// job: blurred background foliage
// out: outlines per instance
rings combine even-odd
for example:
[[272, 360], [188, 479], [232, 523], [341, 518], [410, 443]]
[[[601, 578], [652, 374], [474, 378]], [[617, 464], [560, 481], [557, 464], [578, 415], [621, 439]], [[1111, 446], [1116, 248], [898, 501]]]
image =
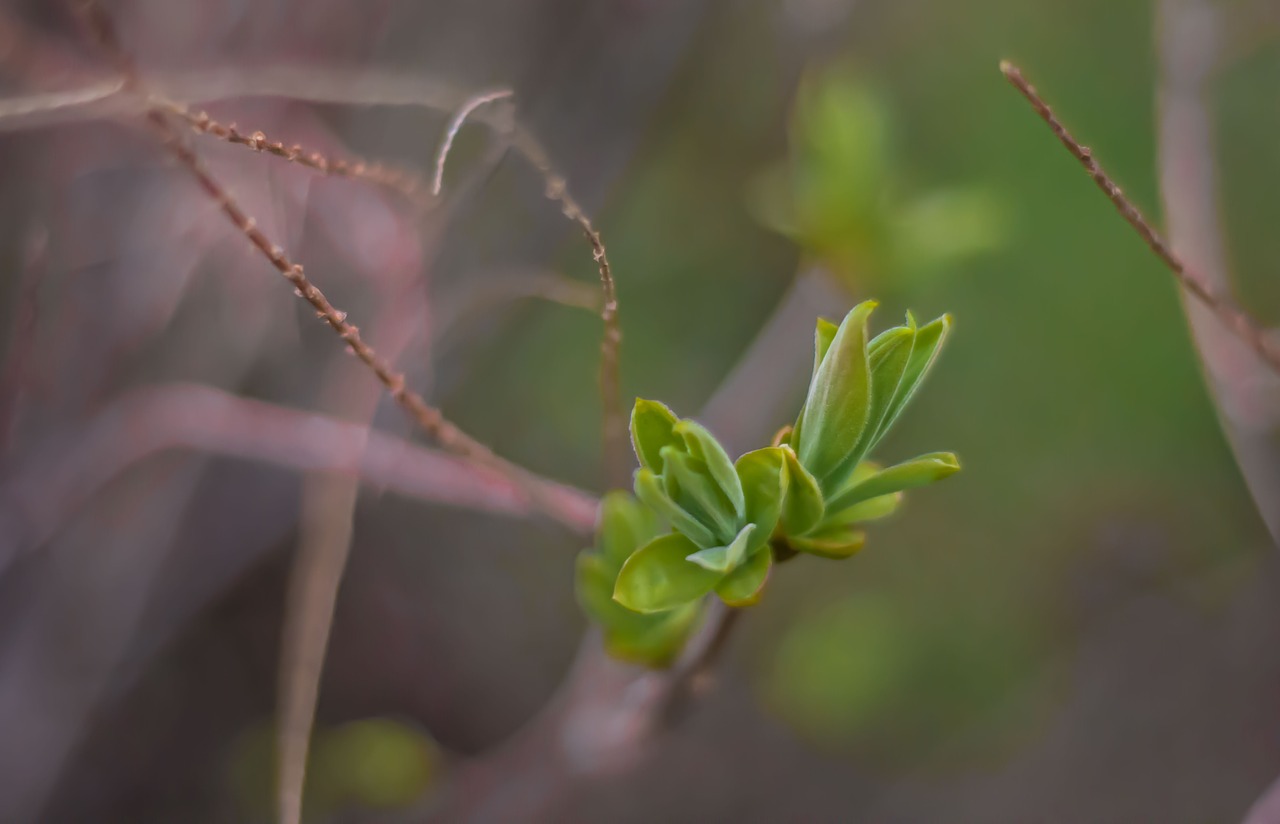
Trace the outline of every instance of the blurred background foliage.
[[[571, 809], [594, 820], [804, 820], [1018, 821], [1052, 808], [1068, 820], [1236, 820], [1280, 768], [1277, 566], [1272, 548], [1226, 448], [1203, 384], [1172, 280], [999, 75], [998, 59], [1014, 59], [1138, 202], [1156, 216], [1152, 4], [1141, 0], [752, 0], [709, 4], [643, 123], [625, 121], [631, 100], [554, 94], [569, 65], [584, 83], [602, 66], [622, 78], [649, 70], [633, 53], [582, 55], [565, 45], [595, 42], [592, 26], [624, 28], [651, 3], [619, 0], [581, 24], [571, 2], [545, 12], [547, 31], [565, 29], [524, 111], [591, 207], [610, 251], [621, 301], [624, 394], [660, 399], [693, 418], [801, 275], [821, 270], [836, 278], [845, 303], [880, 298], [880, 317], [954, 315], [956, 325], [933, 373], [878, 454], [886, 464], [932, 447], [955, 450], [965, 472], [917, 495], [891, 520], [871, 526], [870, 549], [845, 564], [788, 564], [740, 626], [718, 689], [644, 770], [582, 789]], [[454, 752], [479, 753], [516, 729], [555, 690], [585, 624], [573, 601], [573, 542], [543, 525], [522, 525], [366, 493], [321, 698], [321, 726], [401, 712]], [[596, 386], [599, 321], [589, 312], [533, 301], [503, 306], [468, 326], [442, 363], [408, 359], [449, 415], [505, 456], [550, 475], [599, 491], [599, 408]], [[1215, 84], [1226, 228], [1245, 299], [1261, 318], [1280, 322], [1277, 216], [1280, 44], [1263, 2], [1223, 3], [1245, 32]], [[285, 536], [255, 577], [208, 611], [130, 701], [173, 690], [212, 626], [256, 622], [244, 689], [211, 696], [184, 685], [187, 711], [235, 698], [199, 767], [251, 798], [263, 744], [228, 741], [269, 717]], [[476, 266], [532, 262], [594, 283], [591, 255], [520, 164], [507, 160], [491, 176], [443, 252], [432, 291], [458, 285]], [[341, 804], [374, 794], [391, 802], [441, 775], [431, 738], [388, 725], [364, 730], [358, 743], [322, 732], [319, 749], [371, 763], [401, 750], [394, 785], [349, 787]], [[430, 152], [393, 117], [333, 114], [334, 129], [391, 134], [389, 148], [427, 166]], [[243, 382], [247, 391], [313, 396], [312, 372], [283, 356]], [[593, 125], [636, 128], [622, 171], [605, 186], [592, 175], [608, 165]], [[387, 52], [448, 76], [459, 52], [415, 51], [406, 26], [385, 35]], [[482, 131], [463, 130], [459, 159], [481, 157]], [[483, 66], [464, 78], [474, 85], [520, 81]], [[326, 353], [335, 344], [308, 326], [302, 342]], [[532, 235], [546, 246], [519, 261]]]

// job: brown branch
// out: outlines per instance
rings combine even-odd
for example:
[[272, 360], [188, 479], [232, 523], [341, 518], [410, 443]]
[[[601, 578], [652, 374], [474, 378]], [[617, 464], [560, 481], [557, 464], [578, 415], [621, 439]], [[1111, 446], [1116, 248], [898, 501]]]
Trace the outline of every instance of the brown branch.
[[420, 177], [412, 171], [358, 158], [331, 158], [317, 151], [309, 151], [297, 143], [287, 147], [282, 141], [272, 141], [261, 131], [246, 134], [238, 130], [236, 124], [225, 125], [215, 120], [206, 111], [194, 112], [183, 104], [152, 94], [151, 99], [154, 106], [183, 120], [196, 132], [209, 135], [232, 144], [244, 146], [254, 151], [270, 154], [317, 171], [325, 175], [371, 182], [397, 191], [420, 206], [426, 203], [425, 188]]
[[[271, 242], [228, 192], [209, 172], [194, 151], [184, 144], [161, 110], [153, 107], [147, 110], [146, 119], [160, 141], [185, 168], [225, 216], [295, 289], [295, 293], [314, 308], [318, 317], [336, 333], [386, 388], [399, 406], [431, 437], [443, 448], [510, 476], [515, 482], [524, 484], [535, 501], [540, 499], [542, 484], [524, 470], [500, 458], [486, 446], [465, 433], [417, 393], [407, 387], [404, 375], [396, 370], [365, 342], [357, 327], [347, 321], [347, 314], [335, 308], [319, 288], [310, 282], [301, 265], [292, 261], [281, 247]], [[113, 58], [131, 90], [145, 96], [147, 92], [132, 60], [120, 45], [111, 21], [97, 0], [76, 0], [76, 6], [95, 41]]]
[[[175, 449], [200, 451], [299, 470], [350, 475], [374, 487], [421, 501], [508, 516], [527, 517], [539, 509], [525, 488], [504, 474], [357, 424], [239, 397], [208, 386], [181, 384], [137, 390], [115, 401], [72, 437], [62, 436], [30, 454], [29, 459], [0, 485], [0, 569], [12, 555], [41, 545], [103, 486], [133, 465], [156, 454]], [[551, 481], [543, 481], [540, 502], [558, 522], [583, 535], [595, 529], [596, 501], [589, 494]]]
[[1146, 219], [1136, 205], [1125, 196], [1120, 188], [1095, 160], [1091, 150], [1078, 142], [1069, 132], [1016, 66], [1004, 60], [1000, 66], [1003, 74], [1030, 104], [1059, 140], [1077, 160], [1122, 216], [1166, 266], [1186, 292], [1210, 309], [1220, 321], [1251, 348], [1273, 370], [1280, 373], [1280, 347], [1266, 334], [1262, 325], [1234, 304], [1229, 297], [1212, 289], [1198, 273], [1192, 272]]

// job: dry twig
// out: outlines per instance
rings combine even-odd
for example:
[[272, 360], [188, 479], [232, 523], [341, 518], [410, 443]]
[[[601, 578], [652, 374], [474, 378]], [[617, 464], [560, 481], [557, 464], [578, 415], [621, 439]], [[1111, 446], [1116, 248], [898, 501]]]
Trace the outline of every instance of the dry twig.
[[282, 141], [272, 141], [261, 131], [246, 134], [238, 130], [236, 124], [225, 125], [215, 120], [205, 111], [194, 112], [183, 104], [153, 94], [150, 99], [155, 106], [183, 120], [196, 132], [209, 135], [233, 144], [244, 146], [258, 152], [267, 153], [315, 170], [325, 175], [367, 181], [393, 189], [420, 205], [427, 202], [424, 195], [425, 188], [419, 176], [412, 171], [358, 158], [331, 158], [317, 151], [309, 151], [297, 143], [287, 147]]
[[1026, 99], [1059, 140], [1077, 160], [1122, 216], [1168, 268], [1182, 287], [1192, 296], [1211, 310], [1217, 318], [1250, 347], [1273, 370], [1280, 373], [1280, 349], [1261, 324], [1235, 305], [1230, 298], [1212, 289], [1199, 274], [1188, 269], [1185, 263], [1172, 249], [1093, 157], [1092, 151], [1074, 138], [1016, 66], [1007, 61], [1002, 61], [1001, 71], [1009, 81]]

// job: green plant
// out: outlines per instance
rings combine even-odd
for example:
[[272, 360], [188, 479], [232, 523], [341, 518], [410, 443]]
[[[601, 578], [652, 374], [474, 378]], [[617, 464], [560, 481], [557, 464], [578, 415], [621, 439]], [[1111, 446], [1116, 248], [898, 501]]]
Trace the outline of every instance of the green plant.
[[[638, 399], [631, 418], [632, 442], [639, 462], [634, 485], [639, 504], [628, 497], [611, 497], [602, 510], [597, 551], [579, 557], [578, 594], [590, 616], [605, 628], [607, 644], [614, 653], [647, 663], [667, 662], [689, 634], [702, 598], [714, 591], [731, 608], [758, 603], [773, 566], [803, 553], [835, 559], [853, 556], [866, 543], [862, 524], [894, 512], [904, 491], [944, 478], [960, 468], [952, 453], [930, 453], [884, 469], [867, 459], [914, 394], [937, 355], [951, 324], [946, 315], [920, 327], [908, 313], [905, 325], [893, 327], [868, 341], [867, 322], [876, 304], [868, 300], [851, 310], [840, 325], [818, 320], [813, 372], [806, 400], [794, 425], [779, 432], [772, 445], [751, 451], [733, 461], [712, 434], [694, 421], [682, 419], [660, 402]], [[603, 597], [612, 576], [611, 600]]]
[[808, 71], [800, 87], [788, 131], [790, 149], [787, 159], [762, 173], [751, 189], [750, 202], [760, 222], [795, 242], [807, 257], [847, 284], [891, 290], [902, 283], [940, 273], [955, 262], [1003, 245], [1009, 219], [1002, 197], [984, 186], [966, 183], [919, 192], [912, 187], [895, 151], [893, 114], [881, 95], [848, 64], [837, 63]]

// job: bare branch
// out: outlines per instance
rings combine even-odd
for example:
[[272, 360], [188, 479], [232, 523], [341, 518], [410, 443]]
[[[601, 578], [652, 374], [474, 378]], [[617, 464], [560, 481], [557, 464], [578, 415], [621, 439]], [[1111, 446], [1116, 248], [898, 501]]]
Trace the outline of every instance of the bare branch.
[[1090, 149], [1079, 143], [1058, 119], [1048, 105], [1012, 63], [1003, 60], [1001, 70], [1012, 85], [1024, 96], [1061, 142], [1082, 166], [1119, 212], [1167, 267], [1187, 293], [1208, 307], [1223, 324], [1242, 340], [1272, 369], [1280, 374], [1280, 347], [1266, 334], [1262, 325], [1234, 304], [1229, 297], [1214, 290], [1199, 273], [1191, 271], [1097, 162]]
[[[137, 390], [115, 401], [70, 440], [63, 437], [30, 455], [30, 459], [0, 485], [0, 536], [9, 550], [0, 553], [0, 567], [6, 565], [11, 555], [43, 544], [86, 500], [125, 469], [160, 452], [176, 449], [197, 450], [304, 471], [337, 473], [360, 478], [366, 484], [421, 501], [509, 516], [527, 517], [538, 509], [524, 488], [505, 475], [357, 424], [238, 397], [208, 386], [181, 384]], [[584, 492], [550, 481], [542, 481], [541, 501], [550, 504], [552, 517], [577, 533], [588, 533], [594, 528], [596, 500]]]
[[485, 105], [496, 101], [509, 99], [514, 93], [508, 89], [502, 89], [477, 95], [466, 102], [451, 118], [436, 156], [431, 192], [438, 197], [441, 193], [446, 162], [454, 141], [464, 122], [475, 110]]

